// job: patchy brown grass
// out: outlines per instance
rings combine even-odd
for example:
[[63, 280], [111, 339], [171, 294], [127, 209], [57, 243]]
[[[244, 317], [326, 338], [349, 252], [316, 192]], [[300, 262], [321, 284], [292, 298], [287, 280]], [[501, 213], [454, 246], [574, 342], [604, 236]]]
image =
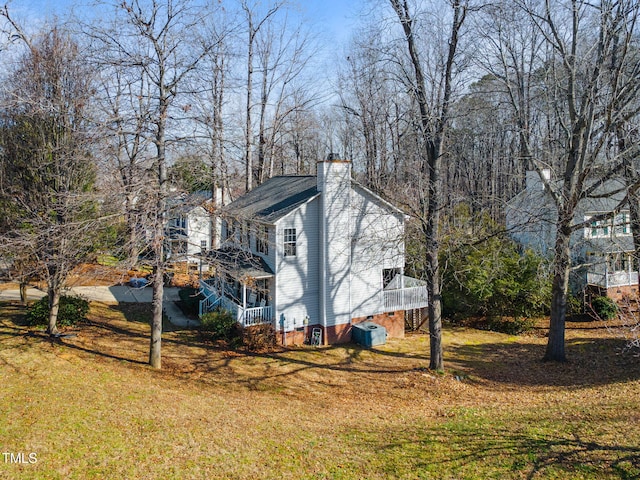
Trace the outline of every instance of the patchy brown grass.
[[195, 331], [174, 331], [163, 335], [163, 370], [155, 371], [146, 366], [148, 351], [148, 305], [93, 305], [88, 324], [71, 331], [78, 336], [53, 341], [21, 324], [19, 307], [5, 305], [0, 312], [0, 371], [3, 381], [0, 406], [0, 446], [4, 451], [37, 452], [38, 462], [32, 465], [3, 464], [0, 456], [0, 478], [487, 478], [638, 478], [640, 471], [640, 361], [624, 348], [615, 326], [596, 323], [572, 324], [567, 332], [569, 364], [541, 363], [546, 339], [542, 324], [533, 334], [517, 337], [463, 328], [445, 329], [446, 374], [428, 371], [428, 336], [415, 335], [369, 350], [352, 345], [318, 348], [288, 348], [260, 354], [229, 350], [203, 341]]

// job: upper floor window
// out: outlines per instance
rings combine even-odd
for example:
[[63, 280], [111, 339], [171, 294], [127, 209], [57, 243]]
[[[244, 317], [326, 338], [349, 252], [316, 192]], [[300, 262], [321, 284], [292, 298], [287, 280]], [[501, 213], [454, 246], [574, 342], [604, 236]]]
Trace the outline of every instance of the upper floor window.
[[268, 255], [268, 226], [264, 225], [259, 225], [257, 229], [256, 244], [256, 250], [260, 253]]
[[590, 238], [600, 238], [609, 236], [609, 220], [600, 220], [598, 221], [592, 221], [590, 228]]
[[615, 216], [614, 222], [615, 234], [620, 235], [631, 235], [630, 221], [630, 217], [628, 212], [622, 212]]
[[[621, 212], [613, 218], [604, 219], [591, 221], [589, 226], [585, 230], [585, 238], [609, 238], [612, 234], [616, 236], [631, 235], [630, 220], [628, 212]], [[585, 220], [589, 221], [592, 216], [586, 216]]]
[[170, 230], [172, 234], [185, 235], [187, 234], [187, 218], [181, 215], [178, 217], [176, 217], [170, 220], [169, 225]]
[[295, 228], [284, 228], [284, 256], [296, 256], [297, 233]]

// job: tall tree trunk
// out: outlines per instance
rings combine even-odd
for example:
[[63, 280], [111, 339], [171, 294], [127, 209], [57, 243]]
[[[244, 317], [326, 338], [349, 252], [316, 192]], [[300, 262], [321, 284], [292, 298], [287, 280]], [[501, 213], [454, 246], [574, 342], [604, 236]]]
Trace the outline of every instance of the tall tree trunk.
[[253, 143], [252, 138], [253, 134], [252, 129], [252, 119], [251, 114], [252, 110], [253, 68], [253, 45], [255, 33], [250, 17], [249, 22], [249, 35], [247, 61], [247, 89], [246, 98], [245, 151], [245, 190], [250, 191], [253, 187], [253, 162], [252, 153]]
[[27, 292], [28, 282], [24, 281], [21, 281], [19, 285], [20, 299], [20, 301], [22, 305], [26, 305], [27, 303]]
[[267, 93], [267, 84], [268, 76], [267, 65], [265, 65], [261, 85], [260, 116], [259, 125], [258, 161], [258, 171], [256, 177], [258, 184], [263, 183], [267, 177], [267, 167], [265, 163], [266, 151], [266, 136], [265, 132], [266, 126], [266, 111], [268, 98]]
[[61, 294], [59, 285], [57, 285], [57, 280], [54, 279], [52, 283], [51, 282], [48, 289], [49, 309], [49, 319], [47, 331], [48, 335], [57, 335], [59, 332], [57, 328], [57, 323], [59, 308]]
[[566, 361], [565, 346], [565, 322], [567, 310], [567, 301], [569, 285], [570, 267], [570, 240], [571, 236], [570, 221], [562, 217], [558, 224], [554, 256], [553, 269], [554, 274], [552, 286], [551, 312], [549, 334], [544, 361]]
[[163, 298], [164, 290], [163, 277], [164, 269], [160, 268], [156, 265], [154, 268], [153, 281], [153, 296], [152, 305], [153, 315], [151, 325], [150, 350], [149, 357], [149, 364], [154, 368], [161, 369], [161, 344], [162, 330], [163, 308]]
[[156, 207], [156, 219], [154, 237], [154, 249], [155, 259], [153, 281], [153, 314], [151, 325], [149, 364], [155, 368], [161, 369], [161, 343], [163, 314], [164, 274], [165, 270], [164, 257], [164, 230], [166, 223], [166, 201], [167, 189], [166, 148], [165, 129], [167, 114], [169, 106], [168, 98], [170, 93], [164, 89], [164, 84], [160, 82], [160, 97], [159, 120], [157, 124], [156, 140], [158, 179], [158, 195]]
[[442, 298], [439, 259], [439, 246], [437, 241], [434, 242], [434, 235], [431, 231], [435, 225], [427, 226], [424, 234], [425, 244], [427, 245], [426, 254], [426, 258], [429, 271], [428, 293], [429, 297], [428, 311], [429, 315], [430, 353], [430, 364], [429, 368], [435, 370], [443, 370], [444, 366], [444, 361], [442, 339]]
[[403, 29], [415, 77], [415, 93], [420, 115], [422, 140], [424, 150], [421, 168], [427, 174], [428, 188], [428, 197], [424, 211], [425, 198], [421, 198], [421, 212], [423, 229], [426, 246], [427, 274], [429, 293], [430, 368], [436, 370], [444, 370], [442, 340], [442, 298], [439, 259], [440, 245], [439, 221], [442, 198], [441, 177], [444, 134], [449, 122], [449, 109], [451, 100], [454, 62], [458, 45], [459, 34], [466, 16], [466, 7], [458, 0], [453, 0], [451, 4], [453, 14], [445, 67], [442, 79], [443, 90], [438, 104], [434, 106], [429, 100], [426, 91], [426, 83], [413, 29], [413, 20], [406, 0], [389, 0], [399, 19]]

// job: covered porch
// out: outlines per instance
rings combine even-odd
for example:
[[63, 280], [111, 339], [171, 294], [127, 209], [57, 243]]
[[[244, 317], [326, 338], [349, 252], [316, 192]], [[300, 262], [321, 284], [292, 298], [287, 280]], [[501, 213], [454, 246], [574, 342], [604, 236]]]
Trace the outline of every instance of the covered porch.
[[217, 250], [207, 255], [214, 277], [207, 279], [199, 279], [200, 292], [204, 297], [199, 306], [199, 314], [201, 315], [219, 308], [229, 311], [243, 327], [254, 325], [274, 322], [274, 312], [270, 292], [271, 281], [273, 274], [261, 258], [244, 252], [225, 250]]

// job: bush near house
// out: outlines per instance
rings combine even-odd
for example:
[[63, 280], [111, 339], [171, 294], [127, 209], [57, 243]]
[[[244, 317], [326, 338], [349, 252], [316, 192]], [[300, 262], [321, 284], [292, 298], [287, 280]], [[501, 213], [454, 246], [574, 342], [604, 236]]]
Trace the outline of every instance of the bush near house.
[[[89, 311], [89, 303], [86, 299], [75, 296], [61, 296], [57, 322], [57, 326], [73, 326], [84, 319]], [[32, 326], [48, 326], [50, 308], [48, 296], [45, 296], [30, 306], [26, 316], [28, 324]]]
[[225, 340], [231, 344], [238, 342], [241, 338], [241, 328], [232, 314], [224, 309], [219, 309], [204, 314], [200, 317], [201, 325], [201, 331], [215, 340]]
[[258, 325], [254, 325], [247, 327], [242, 330], [242, 343], [249, 351], [256, 351], [269, 350], [275, 347], [276, 343], [276, 334], [274, 326], [271, 324], [260, 324]]
[[186, 315], [191, 316], [197, 316], [199, 313], [199, 303], [203, 298], [202, 294], [200, 294], [198, 289], [192, 287], [188, 287], [179, 290], [178, 292], [180, 299], [179, 305], [182, 310]]
[[461, 232], [456, 230], [451, 233], [440, 262], [444, 266], [443, 287], [443, 314], [450, 318], [463, 318], [479, 316], [494, 319], [512, 318], [516, 323], [488, 322], [486, 327], [495, 330], [526, 329], [527, 326], [518, 320], [547, 313], [550, 298], [551, 284], [544, 259], [529, 250], [522, 252], [514, 242], [495, 233], [495, 228], [487, 218], [476, 220], [485, 226], [474, 232]]
[[591, 302], [591, 310], [594, 316], [599, 319], [604, 320], [611, 320], [617, 316], [618, 310], [617, 304], [611, 298], [603, 296], [595, 297]]
[[237, 348], [243, 346], [252, 351], [260, 351], [272, 349], [276, 344], [276, 335], [275, 330], [272, 324], [262, 324], [249, 326], [244, 328], [238, 324], [234, 316], [230, 312], [220, 309], [204, 314], [200, 317], [201, 325], [200, 329], [203, 334], [213, 340], [223, 340], [232, 348]]
[[497, 319], [489, 319], [486, 323], [486, 329], [491, 331], [503, 333], [511, 335], [518, 335], [532, 330], [535, 325], [535, 321], [530, 318], [506, 319]]

